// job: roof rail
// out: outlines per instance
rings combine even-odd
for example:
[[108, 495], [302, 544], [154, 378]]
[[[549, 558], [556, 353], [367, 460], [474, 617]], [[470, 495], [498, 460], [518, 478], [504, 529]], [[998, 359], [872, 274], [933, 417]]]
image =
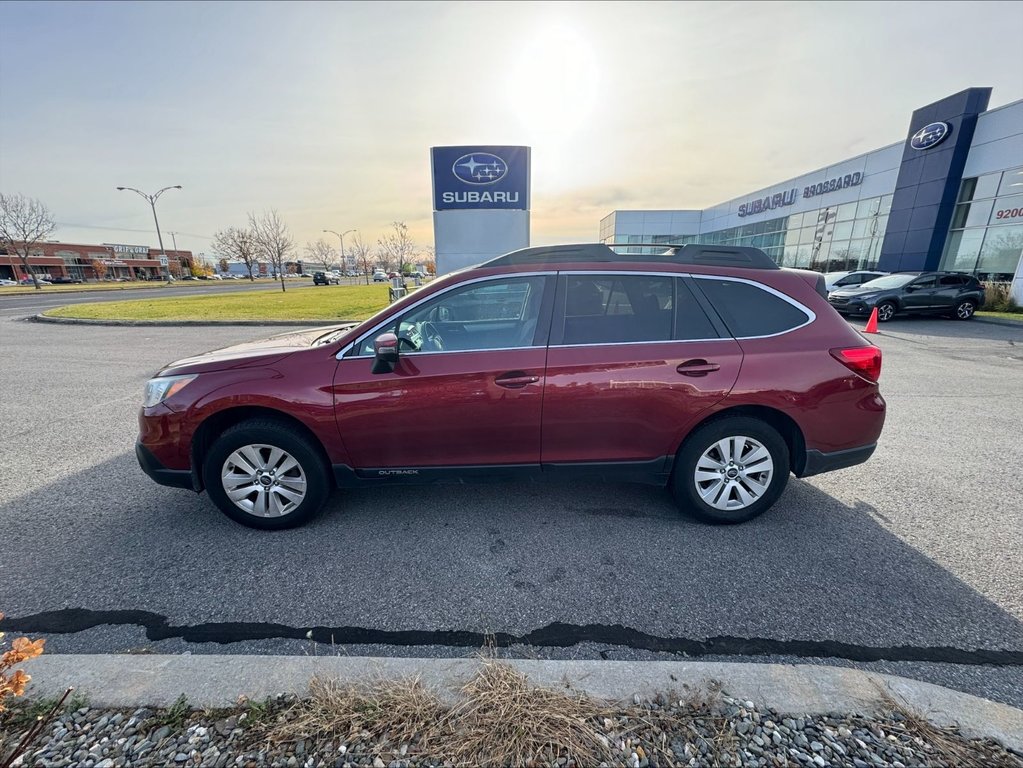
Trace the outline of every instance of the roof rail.
[[[559, 245], [527, 248], [512, 252], [485, 262], [479, 266], [501, 266], [588, 262], [612, 263], [633, 262], [653, 262], [662, 261], [675, 264], [710, 265], [759, 269], [781, 269], [778, 265], [760, 249], [749, 247], [696, 244], [677, 245], [662, 243], [635, 243], [608, 245], [593, 243], [587, 244]], [[663, 254], [618, 254], [611, 247], [657, 247], [666, 249]]]

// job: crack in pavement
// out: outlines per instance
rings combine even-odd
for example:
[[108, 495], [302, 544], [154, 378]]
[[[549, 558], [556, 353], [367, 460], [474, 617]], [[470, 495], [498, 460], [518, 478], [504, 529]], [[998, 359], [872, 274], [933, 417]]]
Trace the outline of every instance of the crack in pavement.
[[479, 648], [489, 645], [500, 647], [519, 645], [563, 648], [586, 642], [689, 656], [790, 656], [808, 658], [835, 658], [858, 662], [901, 661], [945, 663], [968, 665], [1023, 666], [1023, 650], [987, 649], [969, 650], [946, 646], [868, 646], [834, 641], [786, 640], [717, 636], [701, 640], [677, 637], [661, 637], [620, 625], [552, 623], [521, 635], [460, 630], [380, 630], [362, 627], [298, 627], [266, 622], [219, 622], [177, 626], [170, 623], [166, 617], [153, 612], [137, 610], [98, 611], [76, 608], [44, 612], [17, 618], [7, 617], [0, 622], [0, 631], [52, 634], [72, 634], [103, 625], [137, 626], [145, 629], [147, 638], [152, 641], [179, 638], [192, 643], [212, 642], [222, 644], [254, 640], [277, 639], [313, 640], [320, 643], [336, 645], [442, 646]]

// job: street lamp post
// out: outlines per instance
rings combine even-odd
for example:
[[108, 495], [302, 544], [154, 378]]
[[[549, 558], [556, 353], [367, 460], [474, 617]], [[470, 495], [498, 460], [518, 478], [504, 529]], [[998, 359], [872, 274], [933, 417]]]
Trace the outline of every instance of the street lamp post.
[[152, 194], [147, 194], [135, 188], [118, 186], [117, 191], [132, 191], [139, 195], [149, 203], [152, 210], [162, 257], [164, 262], [165, 276], [170, 283], [169, 264], [162, 240], [155, 206], [156, 202], [163, 193], [171, 189], [182, 189], [181, 185], [176, 185], [163, 188]]
[[322, 232], [334, 234], [339, 237], [340, 243], [340, 253], [342, 266], [347, 269], [347, 265], [344, 253], [343, 240], [343, 235], [358, 231], [356, 229], [352, 229], [339, 233], [332, 230], [326, 229]]

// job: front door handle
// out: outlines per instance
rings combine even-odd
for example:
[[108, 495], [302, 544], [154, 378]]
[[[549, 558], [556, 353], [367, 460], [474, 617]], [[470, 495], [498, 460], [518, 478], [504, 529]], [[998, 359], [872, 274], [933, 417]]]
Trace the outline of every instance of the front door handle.
[[677, 372], [683, 375], [690, 376], [704, 376], [712, 372], [720, 371], [720, 365], [703, 359], [694, 359], [683, 362], [677, 366]]
[[540, 377], [535, 375], [528, 375], [521, 371], [515, 371], [503, 374], [495, 379], [495, 383], [506, 388], [522, 388], [529, 384], [539, 382]]

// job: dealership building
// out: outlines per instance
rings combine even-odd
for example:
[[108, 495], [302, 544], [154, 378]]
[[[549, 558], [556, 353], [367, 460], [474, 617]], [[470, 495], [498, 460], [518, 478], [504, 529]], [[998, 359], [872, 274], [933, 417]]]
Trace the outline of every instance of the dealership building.
[[162, 257], [165, 253], [170, 274], [178, 274], [194, 260], [191, 251], [169, 249], [165, 251], [143, 245], [101, 244], [75, 244], [50, 241], [39, 243], [30, 250], [27, 272], [19, 256], [0, 247], [0, 279], [21, 280], [33, 273], [42, 278], [69, 278], [77, 280], [120, 279], [157, 279], [163, 275]]
[[617, 251], [655, 254], [658, 249], [634, 244], [695, 242], [760, 247], [782, 266], [828, 271], [874, 269], [891, 272], [942, 269], [973, 273], [984, 280], [1012, 282], [1017, 300], [1023, 300], [1023, 99], [988, 111], [990, 88], [971, 88], [913, 111], [906, 137], [900, 141], [747, 194], [703, 210], [615, 210], [599, 222], [600, 242], [625, 245]]

